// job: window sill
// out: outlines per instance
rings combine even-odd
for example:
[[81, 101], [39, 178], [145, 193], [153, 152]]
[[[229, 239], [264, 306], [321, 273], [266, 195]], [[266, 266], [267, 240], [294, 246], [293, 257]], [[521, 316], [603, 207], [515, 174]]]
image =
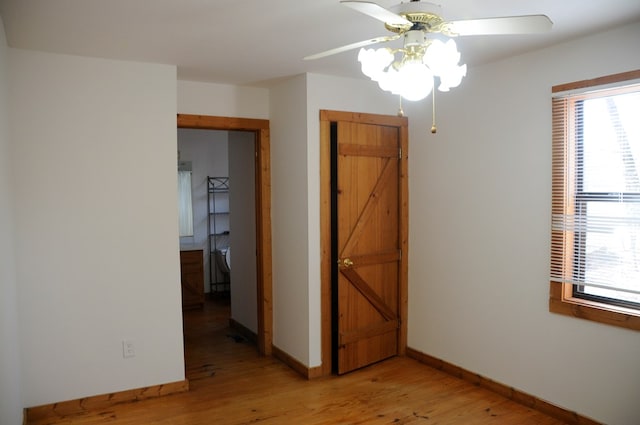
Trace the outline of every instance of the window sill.
[[551, 312], [598, 322], [634, 330], [640, 330], [640, 311], [622, 307], [613, 306], [608, 304], [577, 298], [572, 296], [572, 285], [555, 282], [550, 282], [550, 288], [549, 311]]

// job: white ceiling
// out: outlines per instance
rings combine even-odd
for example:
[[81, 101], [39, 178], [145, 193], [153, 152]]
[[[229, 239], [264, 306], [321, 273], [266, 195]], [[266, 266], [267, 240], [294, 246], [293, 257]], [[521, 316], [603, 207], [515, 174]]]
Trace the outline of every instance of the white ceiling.
[[[302, 57], [346, 44], [388, 34], [382, 23], [339, 4], [339, 0], [0, 0], [0, 13], [4, 22], [8, 43], [11, 47], [89, 56], [177, 65], [179, 79], [207, 81], [243, 85], [260, 85], [272, 80], [306, 72], [356, 77], [361, 76], [356, 62], [357, 50], [313, 61], [304, 61]], [[555, 24], [549, 34], [537, 35], [461, 37], [457, 40], [463, 63], [473, 66], [632, 22], [640, 22], [640, 0], [441, 0], [444, 18], [448, 20], [530, 14], [547, 14]], [[379, 0], [378, 4], [388, 8], [399, 0]]]

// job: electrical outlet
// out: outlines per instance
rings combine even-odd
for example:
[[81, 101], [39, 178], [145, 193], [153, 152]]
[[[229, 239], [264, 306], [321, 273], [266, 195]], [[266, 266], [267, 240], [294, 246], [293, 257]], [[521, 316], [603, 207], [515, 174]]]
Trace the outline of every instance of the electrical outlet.
[[134, 342], [131, 340], [123, 340], [122, 343], [123, 352], [123, 356], [124, 358], [128, 358], [135, 357], [135, 349]]

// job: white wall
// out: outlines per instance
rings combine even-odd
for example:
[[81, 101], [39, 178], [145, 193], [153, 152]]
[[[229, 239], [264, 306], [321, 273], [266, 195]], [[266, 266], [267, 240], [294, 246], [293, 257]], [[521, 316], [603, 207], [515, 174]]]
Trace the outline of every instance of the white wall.
[[472, 67], [460, 87], [438, 97], [438, 135], [429, 135], [430, 119], [420, 120], [420, 116], [430, 117], [429, 102], [410, 113], [410, 171], [409, 346], [608, 424], [635, 425], [640, 417], [640, 339], [638, 332], [549, 313], [548, 294], [551, 167], [551, 116], [550, 93], [553, 85], [640, 68], [640, 23], [481, 67]]
[[[228, 131], [180, 128], [178, 132], [178, 146], [181, 161], [190, 161], [192, 165], [192, 198], [194, 233], [192, 237], [180, 237], [180, 245], [190, 245], [204, 248], [204, 292], [210, 292], [210, 271], [211, 263], [209, 254], [208, 233], [208, 189], [207, 176], [229, 176], [228, 155]], [[217, 229], [229, 230], [229, 217], [223, 216], [218, 216], [218, 224], [224, 226]]]
[[269, 119], [269, 90], [265, 88], [245, 87], [208, 83], [185, 81], [178, 81], [178, 113], [185, 114], [263, 119]]
[[[19, 313], [23, 375], [24, 405], [29, 406], [183, 380], [184, 376], [178, 249], [176, 191], [176, 69], [170, 66], [104, 60], [11, 49], [10, 54], [10, 115], [15, 215]], [[123, 359], [122, 339], [133, 339], [137, 357]]]
[[309, 233], [314, 224], [309, 222], [308, 200], [309, 196], [307, 184], [309, 171], [306, 159], [308, 150], [307, 134], [306, 75], [301, 75], [282, 82], [270, 90], [271, 169], [272, 179], [272, 234], [273, 302], [273, 344], [307, 366], [315, 365], [310, 358], [309, 332], [311, 320], [309, 302], [309, 262], [315, 260], [310, 257], [308, 242]]
[[255, 187], [255, 134], [250, 132], [232, 131], [229, 135], [229, 161], [230, 195], [231, 259], [231, 317], [236, 321], [257, 334], [257, 276]]
[[16, 274], [14, 252], [14, 234], [13, 205], [10, 172], [11, 163], [9, 155], [9, 128], [7, 96], [8, 96], [8, 51], [2, 19], [0, 17], [0, 236], [0, 293], [0, 395], [0, 423], [10, 425], [17, 425], [22, 423], [22, 409], [18, 323]]

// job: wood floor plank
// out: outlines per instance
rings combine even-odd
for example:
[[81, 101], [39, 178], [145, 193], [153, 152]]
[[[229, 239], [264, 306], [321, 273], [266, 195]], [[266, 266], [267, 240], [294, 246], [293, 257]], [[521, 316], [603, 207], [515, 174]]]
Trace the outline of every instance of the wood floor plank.
[[186, 373], [190, 388], [189, 392], [136, 402], [119, 404], [109, 408], [35, 422], [30, 424], [123, 425], [156, 424], [165, 425], [258, 424], [262, 425], [389, 424], [465, 424], [530, 424], [557, 425], [561, 422], [498, 395], [406, 357], [397, 357], [342, 376], [306, 380], [273, 357], [259, 357], [256, 347], [235, 333], [228, 325], [229, 303], [207, 301], [204, 309], [185, 312]]

